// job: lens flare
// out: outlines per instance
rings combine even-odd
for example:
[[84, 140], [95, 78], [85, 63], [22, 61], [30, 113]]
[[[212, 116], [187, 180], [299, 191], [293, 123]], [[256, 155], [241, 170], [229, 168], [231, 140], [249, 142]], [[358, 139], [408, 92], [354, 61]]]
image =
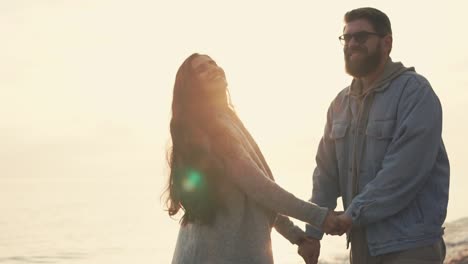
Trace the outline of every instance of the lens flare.
[[187, 192], [191, 192], [199, 188], [202, 182], [202, 177], [201, 173], [195, 170], [191, 169], [189, 169], [184, 176], [184, 181], [183, 179], [182, 185], [183, 189]]

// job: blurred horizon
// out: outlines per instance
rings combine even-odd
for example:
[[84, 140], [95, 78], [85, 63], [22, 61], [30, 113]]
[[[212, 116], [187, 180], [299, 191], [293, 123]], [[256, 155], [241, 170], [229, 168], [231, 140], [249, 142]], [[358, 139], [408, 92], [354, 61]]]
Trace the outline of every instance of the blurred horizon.
[[[468, 2], [462, 1], [429, 2], [425, 1], [372, 1], [322, 2], [298, 1], [293, 3], [282, 1], [231, 2], [210, 0], [173, 2], [138, 0], [132, 2], [104, 0], [61, 1], [39, 0], [0, 1], [0, 48], [0, 151], [0, 210], [4, 211], [4, 229], [12, 225], [10, 236], [0, 236], [0, 260], [4, 256], [1, 247], [16, 248], [20, 255], [32, 244], [40, 248], [48, 234], [39, 234], [23, 245], [30, 232], [50, 220], [65, 233], [65, 238], [51, 234], [49, 239], [74, 239], [73, 225], [66, 225], [71, 216], [86, 219], [86, 210], [75, 212], [72, 207], [83, 208], [89, 205], [106, 220], [92, 219], [103, 228], [113, 219], [115, 231], [122, 224], [141, 225], [135, 233], [151, 229], [142, 241], [132, 231], [114, 239], [128, 239], [134, 248], [147, 243], [171, 255], [177, 235], [178, 223], [167, 216], [160, 199], [167, 180], [166, 152], [170, 145], [169, 125], [173, 83], [177, 69], [187, 56], [195, 52], [209, 55], [225, 70], [233, 103], [238, 114], [260, 146], [279, 184], [302, 199], [308, 199], [312, 188], [311, 177], [315, 164], [315, 153], [324, 129], [326, 112], [331, 100], [352, 80], [344, 71], [342, 47], [337, 38], [342, 32], [344, 12], [363, 6], [373, 6], [385, 12], [391, 19], [394, 39], [391, 57], [407, 66], [415, 66], [416, 70], [427, 78], [441, 101], [444, 114], [443, 137], [451, 164], [451, 185], [447, 222], [468, 216], [465, 189], [467, 185], [468, 159], [464, 152], [467, 148], [468, 118], [465, 113], [468, 100], [468, 56], [464, 17]], [[273, 233], [275, 259], [287, 259], [295, 249]], [[54, 209], [54, 203], [61, 203], [57, 222], [46, 213], [36, 220], [34, 214]], [[146, 211], [149, 219], [135, 221], [130, 214], [145, 218]], [[150, 234], [163, 239], [159, 244], [149, 238]], [[338, 239], [328, 245], [345, 245]], [[331, 254], [336, 246], [329, 246], [325, 251]], [[27, 210], [31, 214], [24, 217], [20, 210]], [[35, 227], [31, 229], [20, 229], [24, 225]], [[82, 225], [79, 218], [73, 224]]]

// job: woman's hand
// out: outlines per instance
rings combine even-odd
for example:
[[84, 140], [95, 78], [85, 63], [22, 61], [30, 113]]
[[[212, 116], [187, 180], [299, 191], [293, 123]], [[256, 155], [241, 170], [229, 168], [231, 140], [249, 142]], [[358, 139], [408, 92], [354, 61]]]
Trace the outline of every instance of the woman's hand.
[[352, 225], [352, 221], [351, 217], [348, 216], [342, 212], [329, 211], [322, 226], [322, 228], [323, 232], [329, 235], [338, 235], [340, 236], [350, 230]]

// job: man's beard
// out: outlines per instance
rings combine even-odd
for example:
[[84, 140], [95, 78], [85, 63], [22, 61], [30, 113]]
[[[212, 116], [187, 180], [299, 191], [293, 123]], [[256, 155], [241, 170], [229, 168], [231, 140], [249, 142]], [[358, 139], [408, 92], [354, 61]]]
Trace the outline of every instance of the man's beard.
[[[366, 48], [362, 47], [355, 48], [351, 50], [347, 50], [344, 52], [346, 72], [352, 76], [356, 78], [360, 78], [368, 75], [374, 71], [380, 63], [382, 58], [381, 53], [381, 48], [379, 44], [376, 49], [372, 54], [368, 54], [368, 50]], [[353, 61], [350, 60], [350, 55], [353, 51], [355, 52], [359, 52], [362, 54], [366, 54], [366, 56], [357, 60]]]

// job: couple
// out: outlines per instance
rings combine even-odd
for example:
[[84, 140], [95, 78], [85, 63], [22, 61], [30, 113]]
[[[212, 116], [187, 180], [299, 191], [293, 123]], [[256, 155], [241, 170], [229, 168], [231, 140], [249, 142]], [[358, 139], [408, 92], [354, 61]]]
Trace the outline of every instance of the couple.
[[[352, 83], [338, 94], [328, 109], [325, 131], [320, 143], [316, 157], [317, 165], [313, 175], [312, 197], [310, 202], [301, 200], [277, 185], [260, 149], [231, 106], [224, 72], [209, 56], [194, 54], [187, 58], [178, 70], [174, 87], [170, 130], [173, 144], [169, 162], [171, 168], [168, 189], [168, 211], [171, 216], [182, 210], [184, 212], [172, 264], [269, 264], [273, 263], [270, 234], [273, 227], [293, 244], [298, 245], [298, 251], [306, 263], [317, 263], [320, 252], [320, 240], [324, 234], [341, 235], [346, 232], [351, 247], [350, 260], [352, 264], [381, 263], [442, 263], [445, 256], [445, 246], [442, 238], [448, 200], [449, 163], [442, 139], [442, 112], [440, 102], [427, 80], [415, 71], [391, 60], [389, 56], [392, 46], [392, 34], [389, 18], [382, 12], [373, 8], [360, 8], [345, 13], [344, 33], [338, 38], [342, 41], [347, 73], [354, 77]], [[288, 216], [307, 222], [306, 231], [294, 225]], [[342, 197], [345, 213], [334, 212], [338, 197]]]

